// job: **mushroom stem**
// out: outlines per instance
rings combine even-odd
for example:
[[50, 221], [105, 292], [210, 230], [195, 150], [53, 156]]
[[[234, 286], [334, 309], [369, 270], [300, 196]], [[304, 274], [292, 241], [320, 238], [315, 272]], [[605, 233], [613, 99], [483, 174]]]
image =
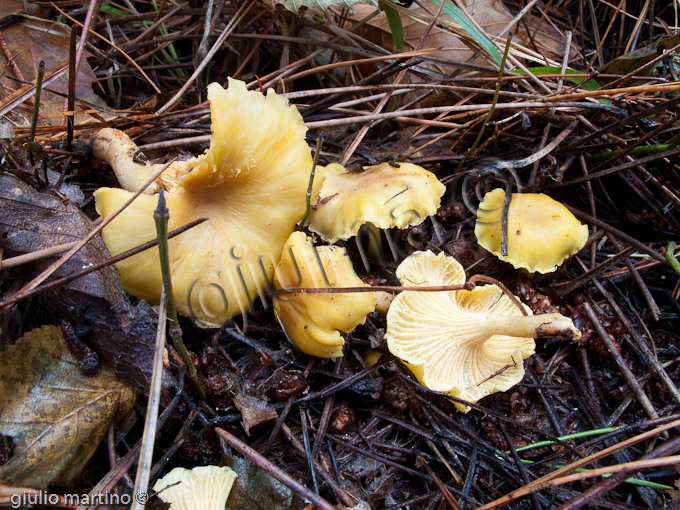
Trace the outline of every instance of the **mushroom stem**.
[[[139, 190], [154, 174], [163, 164], [141, 164], [134, 161], [139, 150], [136, 144], [131, 140], [127, 134], [117, 129], [105, 128], [98, 131], [93, 135], [80, 137], [80, 141], [89, 144], [93, 156], [109, 164], [112, 168], [122, 188], [133, 192]], [[151, 194], [156, 193], [159, 187], [155, 184], [151, 184], [144, 193]]]
[[576, 340], [581, 337], [581, 333], [574, 325], [571, 319], [556, 313], [526, 316], [509, 316], [494, 314], [479, 314], [479, 319], [474, 323], [483, 325], [484, 332], [490, 335], [502, 335], [515, 337], [530, 338], [553, 336], [567, 339]]

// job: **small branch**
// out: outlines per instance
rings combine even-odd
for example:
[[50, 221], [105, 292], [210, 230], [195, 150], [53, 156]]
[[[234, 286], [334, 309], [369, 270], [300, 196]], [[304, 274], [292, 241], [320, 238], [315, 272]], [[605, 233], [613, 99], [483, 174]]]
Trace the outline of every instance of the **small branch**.
[[391, 292], [412, 291], [437, 292], [448, 291], [471, 290], [476, 286], [471, 281], [461, 285], [435, 286], [424, 286], [420, 287], [410, 286], [378, 286], [356, 287], [311, 288], [298, 288], [274, 290], [273, 294], [311, 294], [342, 293], [370, 292], [381, 291]]
[[[151, 379], [141, 448], [135, 480], [134, 494], [148, 493], [148, 488], [157, 427], [163, 369], [163, 355], [165, 343], [167, 322], [166, 323], [167, 312], [164, 300], [164, 290], [162, 290], [155, 345], [152, 375]], [[136, 498], [130, 510], [142, 510], [145, 504]]]
[[252, 462], [295, 492], [302, 498], [307, 500], [313, 504], [316, 508], [323, 510], [336, 510], [334, 506], [317, 494], [310, 490], [284, 471], [261, 455], [252, 448], [228, 432], [216, 426], [215, 431], [221, 440], [247, 458]]
[[156, 225], [161, 270], [162, 276], [163, 290], [166, 299], [168, 318], [170, 325], [169, 333], [174, 345], [186, 367], [186, 376], [196, 394], [202, 401], [206, 399], [205, 393], [199, 382], [195, 366], [183, 342], [181, 329], [179, 323], [175, 306], [174, 301], [169, 263], [167, 227], [169, 216], [169, 212], [166, 206], [164, 192], [161, 190], [159, 194], [158, 206], [153, 215]]
[[[16, 296], [0, 303], [0, 312], [4, 307], [12, 305], [22, 300], [50, 289], [58, 287], [90, 273], [111, 265], [155, 246], [158, 244], [157, 238], [136, 247], [121, 253], [111, 258], [90, 266], [83, 270], [75, 273], [52, 281], [44, 285], [35, 288], [19, 296]], [[57, 246], [25, 255], [26, 257], [31, 256], [38, 255], [35, 260], [49, 256], [43, 253], [53, 249], [55, 253], [60, 253], [68, 250], [79, 242], [78, 241]], [[207, 220], [207, 218], [200, 218], [174, 230], [168, 234], [168, 239], [172, 238]], [[25, 256], [17, 256], [2, 262], [7, 263]], [[4, 269], [19, 264], [17, 260], [17, 264], [11, 266], [0, 265], [0, 269]], [[29, 262], [25, 260], [20, 263]]]

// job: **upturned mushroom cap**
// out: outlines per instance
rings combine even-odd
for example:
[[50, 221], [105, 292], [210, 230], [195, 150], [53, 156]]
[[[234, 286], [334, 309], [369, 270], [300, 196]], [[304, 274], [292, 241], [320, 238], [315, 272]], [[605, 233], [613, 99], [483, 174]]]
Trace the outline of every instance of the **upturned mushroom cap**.
[[487, 193], [478, 208], [475, 234], [479, 244], [500, 259], [510, 263], [516, 268], [524, 268], [531, 272], [547, 273], [555, 271], [564, 260], [581, 249], [588, 238], [588, 229], [586, 225], [581, 224], [567, 208], [547, 195], [530, 193], [512, 194], [508, 212], [508, 251], [506, 256], [501, 254], [501, 222], [505, 191], [499, 188]]
[[160, 499], [171, 505], [170, 510], [224, 510], [227, 499], [237, 475], [230, 467], [200, 466], [192, 469], [176, 468], [155, 483], [153, 489], [157, 492]]
[[[259, 93], [247, 91], [244, 82], [230, 79], [228, 91], [217, 84], [208, 85], [208, 96], [211, 106], [213, 136], [209, 150], [199, 157], [172, 165], [160, 181], [167, 191], [166, 198], [170, 216], [168, 229], [173, 230], [197, 218], [208, 217], [207, 221], [170, 240], [169, 251], [174, 296], [178, 313], [194, 317], [201, 326], [218, 326], [235, 314], [249, 309], [258, 293], [266, 289], [284, 243], [305, 211], [305, 197], [312, 165], [311, 153], [305, 141], [306, 126], [296, 108], [270, 90], [266, 97]], [[153, 215], [158, 199], [156, 195], [141, 195], [102, 231], [102, 237], [114, 255], [157, 237]], [[151, 249], [117, 263], [122, 284], [129, 293], [152, 302], [159, 302], [161, 279], [157, 249]], [[95, 192], [96, 209], [103, 218], [108, 217], [131, 196], [131, 191], [103, 187]]]
[[[497, 285], [486, 285], [469, 291], [431, 292], [405, 291], [396, 297], [388, 311], [386, 337], [389, 350], [403, 361], [423, 384], [433, 390], [443, 392], [470, 402], [476, 402], [483, 397], [498, 391], [507, 391], [524, 377], [523, 360], [534, 354], [535, 344], [533, 337], [550, 335], [579, 339], [580, 333], [569, 319], [559, 314], [531, 315], [530, 309], [524, 305], [525, 317]], [[415, 252], [400, 264], [396, 273], [404, 286], [460, 285], [467, 281], [462, 266], [453, 258], [426, 252]], [[459, 410], [467, 412], [469, 407], [455, 402]]]
[[408, 163], [399, 163], [398, 168], [387, 163], [368, 167], [362, 172], [348, 173], [343, 166], [335, 163], [317, 169], [323, 181], [309, 217], [309, 229], [321, 235], [327, 242], [334, 242], [340, 239], [345, 240], [355, 235], [363, 224], [370, 223], [382, 229], [394, 227], [400, 228], [420, 224], [427, 216], [435, 214], [440, 205], [440, 199], [446, 187], [430, 172], [419, 166]]
[[[345, 342], [339, 331], [350, 332], [357, 326], [364, 323], [368, 314], [372, 312], [375, 306], [375, 294], [371, 292], [359, 293], [311, 293], [307, 294], [293, 293], [275, 295], [273, 302], [276, 315], [291, 342], [305, 353], [324, 358], [342, 357], [342, 350]], [[337, 246], [325, 246], [315, 247], [307, 236], [301, 232], [294, 232], [284, 246], [281, 258], [276, 268], [273, 283], [275, 289], [353, 287], [367, 287], [356, 274], [345, 249]]]

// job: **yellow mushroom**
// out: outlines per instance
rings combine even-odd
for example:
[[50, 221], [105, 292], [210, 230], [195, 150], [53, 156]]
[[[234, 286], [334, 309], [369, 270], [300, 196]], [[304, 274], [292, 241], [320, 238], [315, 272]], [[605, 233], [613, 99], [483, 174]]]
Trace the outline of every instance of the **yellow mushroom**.
[[[341, 357], [343, 353], [344, 339], [338, 331], [349, 332], [359, 325], [364, 323], [367, 315], [373, 311], [376, 299], [374, 292], [361, 292], [357, 293], [302, 293], [277, 294], [273, 301], [276, 315], [291, 342], [305, 353], [324, 358]], [[351, 287], [369, 287], [358, 278], [344, 247], [326, 246], [315, 247], [303, 232], [294, 232], [284, 246], [281, 258], [276, 268], [273, 283], [275, 289]]]
[[547, 195], [530, 193], [512, 194], [508, 210], [507, 241], [507, 255], [501, 254], [502, 215], [505, 193], [503, 189], [498, 188], [487, 193], [478, 208], [475, 234], [480, 245], [503, 261], [508, 262], [516, 268], [524, 268], [531, 272], [548, 273], [556, 270], [566, 258], [580, 250], [588, 239], [588, 229], [586, 225], [581, 224], [567, 208]]
[[200, 466], [192, 469], [176, 468], [157, 481], [153, 488], [158, 494], [159, 499], [170, 504], [170, 510], [224, 510], [227, 499], [237, 475], [231, 468], [214, 466]]
[[[212, 139], [210, 149], [201, 156], [173, 164], [158, 180], [159, 187], [167, 190], [166, 197], [170, 215], [168, 229], [173, 230], [197, 218], [208, 217], [207, 221], [169, 241], [170, 264], [175, 302], [179, 313], [194, 317], [200, 326], [218, 326], [235, 314], [247, 311], [255, 298], [266, 290], [283, 245], [305, 211], [305, 196], [312, 164], [311, 152], [305, 141], [306, 126], [296, 108], [270, 90], [267, 95], [247, 91], [244, 82], [230, 79], [228, 91], [216, 83], [208, 86], [212, 120]], [[153, 213], [159, 199], [154, 195], [142, 195], [104, 229], [102, 235], [110, 251], [115, 255], [156, 237]], [[157, 249], [151, 249], [117, 263], [122, 284], [129, 293], [152, 302], [159, 302], [161, 281]], [[95, 192], [96, 208], [102, 217], [107, 218], [131, 196], [131, 191], [103, 187]], [[109, 145], [109, 151], [98, 156], [118, 166], [117, 175], [149, 170], [117, 154], [115, 147]], [[128, 180], [131, 188], [142, 185], [137, 179]], [[130, 142], [121, 146], [129, 156]]]
[[[403, 361], [420, 381], [431, 390], [444, 392], [469, 402], [476, 402], [483, 397], [498, 391], [505, 391], [519, 382], [524, 376], [523, 360], [534, 354], [535, 344], [533, 338], [540, 336], [557, 336], [573, 339], [580, 338], [580, 333], [570, 319], [559, 314], [531, 315], [530, 309], [523, 304], [526, 317], [497, 285], [485, 285], [469, 291], [433, 292], [405, 291], [396, 297], [388, 311], [386, 338], [389, 350]], [[400, 264], [396, 273], [404, 286], [460, 285], [466, 282], [464, 268], [453, 258], [426, 252], [415, 252]], [[467, 412], [469, 407], [459, 403], [454, 403], [459, 410]]]
[[401, 163], [397, 166], [392, 166], [388, 163], [367, 167], [363, 172], [349, 173], [340, 164], [332, 163], [325, 167], [316, 167], [323, 180], [309, 216], [309, 228], [322, 236], [324, 240], [331, 242], [348, 239], [356, 234], [362, 225], [369, 223], [383, 229], [394, 227], [403, 228], [423, 222], [427, 216], [435, 214], [440, 205], [440, 199], [446, 187], [430, 172], [419, 166], [408, 163]]

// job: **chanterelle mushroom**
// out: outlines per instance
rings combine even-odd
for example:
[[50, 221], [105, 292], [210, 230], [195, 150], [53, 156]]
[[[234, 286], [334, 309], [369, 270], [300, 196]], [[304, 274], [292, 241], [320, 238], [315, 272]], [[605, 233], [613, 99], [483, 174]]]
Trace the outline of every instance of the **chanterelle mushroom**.
[[566, 258], [580, 250], [588, 239], [588, 229], [586, 225], [581, 224], [567, 208], [547, 195], [530, 193], [512, 194], [508, 212], [508, 223], [507, 227], [508, 245], [507, 255], [501, 254], [501, 241], [502, 215], [505, 191], [499, 188], [491, 191], [486, 194], [478, 209], [475, 233], [479, 244], [502, 260], [510, 263], [516, 268], [524, 268], [531, 272], [548, 273], [556, 270]]
[[192, 469], [176, 468], [157, 481], [153, 488], [158, 494], [159, 498], [165, 502], [171, 504], [170, 510], [224, 510], [227, 499], [237, 475], [230, 467], [200, 466]]
[[[207, 221], [168, 242], [173, 288], [178, 312], [196, 318], [203, 326], [217, 326], [235, 314], [249, 309], [254, 298], [266, 288], [284, 243], [305, 211], [305, 197], [312, 165], [311, 153], [305, 141], [306, 126], [296, 108], [270, 90], [267, 95], [247, 91], [244, 82], [230, 79], [228, 91], [215, 83], [208, 86], [212, 120], [212, 139], [210, 149], [199, 157], [173, 164], [160, 178], [160, 185], [167, 190], [166, 198], [170, 214], [169, 231], [197, 218], [208, 217]], [[110, 251], [115, 255], [156, 237], [156, 232], [152, 214], [158, 199], [153, 195], [142, 195], [104, 229], [102, 235]], [[160, 299], [161, 279], [157, 250], [152, 248], [117, 264], [124, 289], [133, 295], [154, 302]], [[131, 196], [130, 190], [103, 188], [95, 192], [96, 209], [103, 218], [108, 217]], [[115, 164], [125, 160], [110, 154], [100, 156]]]
[[367, 167], [363, 172], [349, 173], [340, 164], [332, 163], [325, 167], [317, 167], [319, 175], [324, 178], [309, 217], [309, 228], [322, 236], [325, 241], [334, 242], [340, 239], [345, 240], [355, 235], [363, 224], [370, 223], [382, 229], [394, 227], [403, 228], [423, 222], [427, 216], [435, 214], [440, 204], [440, 199], [446, 187], [430, 172], [419, 166], [408, 163], [401, 163], [397, 166], [392, 166], [388, 163]]
[[[574, 339], [580, 338], [580, 333], [570, 319], [559, 314], [531, 315], [530, 309], [523, 305], [528, 315], [524, 316], [497, 285], [485, 285], [469, 291], [433, 292], [404, 291], [397, 296], [388, 311], [386, 337], [389, 350], [404, 361], [417, 378], [430, 389], [443, 392], [470, 402], [476, 402], [483, 397], [498, 391], [505, 391], [519, 382], [524, 376], [523, 360], [534, 354], [535, 344], [533, 338], [540, 336], [557, 336]], [[462, 267], [454, 258], [427, 252], [415, 252], [400, 264], [396, 273], [404, 286], [460, 285], [467, 281]], [[467, 413], [467, 406], [455, 402], [458, 409]]]
[[[307, 294], [293, 293], [276, 295], [273, 301], [276, 314], [288, 337], [299, 349], [308, 354], [324, 358], [342, 357], [342, 349], [345, 342], [339, 331], [349, 332], [359, 325], [364, 323], [367, 315], [375, 308], [375, 294], [371, 292], [359, 293], [313, 293]], [[313, 246], [310, 239], [303, 232], [294, 232], [284, 246], [280, 262], [276, 267], [273, 284], [275, 289], [349, 287], [369, 287], [358, 278], [344, 248], [337, 246]]]

